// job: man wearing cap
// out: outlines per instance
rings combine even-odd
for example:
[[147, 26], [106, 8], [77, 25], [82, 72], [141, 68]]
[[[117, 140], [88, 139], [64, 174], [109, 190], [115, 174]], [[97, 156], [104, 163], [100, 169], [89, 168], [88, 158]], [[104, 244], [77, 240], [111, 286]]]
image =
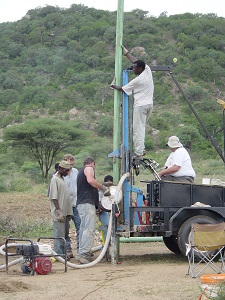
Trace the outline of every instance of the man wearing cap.
[[[72, 205], [70, 199], [69, 190], [64, 178], [68, 173], [70, 169], [70, 165], [69, 162], [63, 160], [59, 163], [58, 172], [54, 174], [51, 180], [49, 197], [50, 201], [50, 208], [51, 214], [53, 218], [53, 222], [54, 238], [62, 238], [60, 237], [66, 238], [69, 232], [69, 221], [73, 214]], [[65, 250], [64, 248], [65, 244], [59, 239], [54, 239], [54, 251], [58, 254], [64, 254]]]
[[[76, 235], [77, 251], [79, 248], [79, 237], [80, 223], [80, 219], [78, 211], [76, 206], [77, 202], [77, 179], [78, 171], [74, 166], [75, 157], [71, 154], [65, 154], [63, 158], [63, 160], [67, 161], [70, 165], [70, 169], [67, 176], [65, 177], [65, 181], [67, 184], [69, 190], [70, 198], [72, 204], [73, 212], [73, 217], [72, 219], [74, 223], [76, 231]], [[70, 236], [68, 236], [67, 238], [66, 236], [67, 248], [67, 256], [70, 258], [74, 257], [73, 256], [71, 243]]]
[[178, 137], [176, 136], [171, 136], [168, 140], [167, 146], [168, 145], [171, 151], [171, 153], [166, 161], [164, 168], [157, 174], [161, 177], [161, 180], [168, 181], [185, 182], [189, 183], [193, 183], [196, 175], [194, 169], [193, 169], [191, 160], [190, 156], [188, 152], [183, 146], [180, 142]]

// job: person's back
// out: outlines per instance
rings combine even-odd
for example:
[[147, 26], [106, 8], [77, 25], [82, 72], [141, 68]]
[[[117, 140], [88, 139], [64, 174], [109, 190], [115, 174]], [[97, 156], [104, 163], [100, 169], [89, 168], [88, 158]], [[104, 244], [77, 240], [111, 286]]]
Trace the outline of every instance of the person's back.
[[98, 189], [91, 186], [87, 181], [87, 179], [84, 173], [85, 167], [78, 172], [77, 179], [77, 205], [82, 204], [89, 203], [93, 205], [98, 206]]
[[95, 178], [95, 173], [94, 171], [95, 167], [95, 163], [92, 157], [87, 157], [84, 161], [84, 166], [79, 172], [77, 178], [77, 207], [81, 221], [79, 237], [79, 241], [78, 260], [83, 264], [89, 263], [91, 260], [91, 249], [94, 243], [96, 220], [96, 207], [98, 207], [98, 190], [103, 189], [103, 187]]
[[134, 100], [134, 107], [142, 106], [150, 104], [153, 104], [153, 99], [154, 87], [152, 73], [150, 68], [146, 63], [144, 71], [139, 75], [128, 83], [127, 85], [123, 86], [123, 91], [128, 95], [132, 95], [133, 92]]
[[165, 164], [168, 168], [175, 164], [181, 167], [180, 168], [178, 171], [177, 171], [173, 173], [173, 175], [174, 177], [187, 176], [195, 177], [195, 173], [193, 168], [190, 156], [186, 149], [183, 146], [182, 148], [178, 148], [176, 151], [171, 153], [168, 158], [166, 163]]
[[161, 180], [170, 181], [177, 181], [182, 182], [193, 183], [196, 175], [194, 169], [193, 169], [191, 160], [190, 156], [188, 152], [183, 146], [177, 136], [171, 136], [168, 140], [167, 145], [170, 149], [171, 153], [167, 159], [164, 167], [158, 174], [161, 179]]

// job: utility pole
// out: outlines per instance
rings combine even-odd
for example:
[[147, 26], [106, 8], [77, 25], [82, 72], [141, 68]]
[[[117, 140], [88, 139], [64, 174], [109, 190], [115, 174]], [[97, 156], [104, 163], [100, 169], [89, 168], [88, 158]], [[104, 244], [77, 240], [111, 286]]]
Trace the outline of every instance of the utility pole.
[[[121, 152], [120, 148], [121, 132], [121, 124], [120, 109], [120, 105], [122, 98], [122, 94], [119, 90], [118, 92], [115, 88], [114, 93], [114, 126], [113, 145], [113, 149], [114, 151], [118, 150], [119, 155], [115, 155], [114, 157], [113, 164], [113, 171], [114, 183], [118, 183], [120, 176], [120, 158]], [[117, 17], [116, 35], [115, 58], [115, 84], [117, 85], [121, 85], [122, 79], [122, 49], [121, 47], [123, 43], [123, 18], [124, 4], [124, 0], [118, 0]]]

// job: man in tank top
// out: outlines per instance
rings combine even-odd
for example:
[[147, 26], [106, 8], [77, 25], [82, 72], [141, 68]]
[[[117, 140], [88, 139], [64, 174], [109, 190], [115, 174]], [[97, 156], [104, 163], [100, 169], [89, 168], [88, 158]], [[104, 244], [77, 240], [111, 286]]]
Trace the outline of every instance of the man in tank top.
[[84, 161], [84, 167], [78, 172], [77, 181], [77, 207], [81, 221], [80, 227], [79, 238], [79, 244], [78, 255], [77, 259], [79, 259], [80, 263], [85, 264], [91, 262], [91, 248], [93, 247], [95, 234], [96, 218], [96, 208], [98, 208], [99, 200], [99, 190], [103, 190], [105, 196], [109, 196], [110, 194], [109, 188], [99, 183], [95, 178], [95, 163], [93, 157], [87, 157]]

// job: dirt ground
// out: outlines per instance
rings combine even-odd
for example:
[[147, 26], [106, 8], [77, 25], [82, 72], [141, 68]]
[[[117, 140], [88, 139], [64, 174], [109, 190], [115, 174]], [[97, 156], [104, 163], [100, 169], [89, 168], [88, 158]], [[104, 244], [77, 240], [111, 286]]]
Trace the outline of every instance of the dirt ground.
[[[90, 268], [79, 269], [68, 267], [67, 273], [64, 270], [64, 265], [58, 261], [53, 263], [51, 272], [47, 275], [34, 275], [34, 276], [23, 274], [20, 268], [20, 264], [9, 267], [8, 275], [5, 269], [0, 271], [0, 299], [5, 300], [14, 299], [18, 300], [43, 299], [47, 299], [62, 300], [60, 299], [94, 300], [105, 299], [110, 300], [115, 299], [132, 300], [137, 299], [166, 300], [175, 300], [179, 299], [186, 300], [197, 300], [200, 294], [200, 278], [192, 279], [190, 275], [186, 275], [188, 266], [186, 258], [175, 255], [166, 248], [162, 242], [153, 242], [149, 243], [120, 243], [120, 263], [115, 265], [108, 262], [102, 261], [96, 265]], [[0, 192], [0, 203], [1, 215], [13, 214], [15, 218], [22, 218], [20, 216], [49, 218], [49, 204], [46, 197], [42, 195], [6, 194]], [[5, 264], [5, 257], [0, 254], [0, 266]], [[71, 263], [77, 264], [76, 259], [71, 259]], [[100, 253], [95, 252], [95, 258]], [[3, 244], [3, 236], [0, 243]]]

